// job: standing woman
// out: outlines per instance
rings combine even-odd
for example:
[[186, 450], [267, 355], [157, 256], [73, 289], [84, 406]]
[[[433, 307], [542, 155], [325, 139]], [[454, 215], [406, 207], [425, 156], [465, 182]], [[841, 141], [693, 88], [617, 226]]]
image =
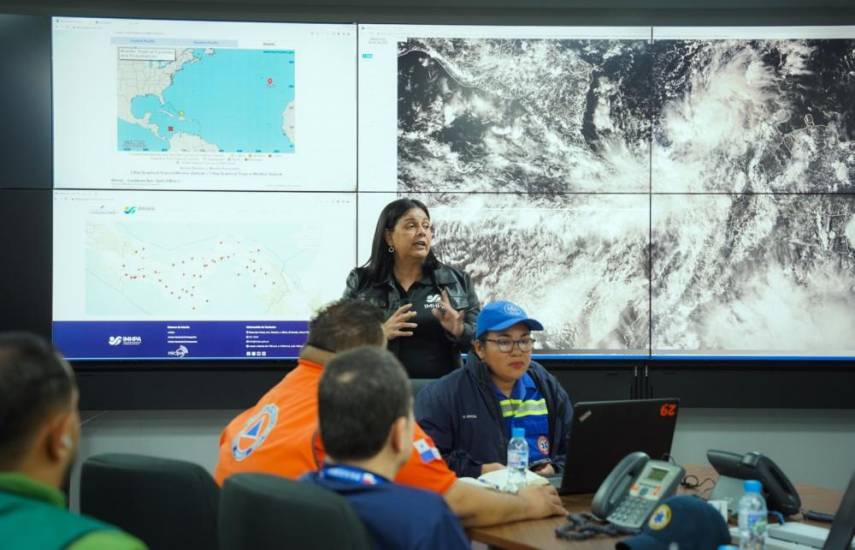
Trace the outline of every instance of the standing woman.
[[432, 249], [433, 232], [428, 208], [416, 199], [402, 198], [389, 203], [381, 212], [375, 229], [370, 258], [364, 266], [352, 270], [347, 279], [344, 297], [362, 299], [382, 308], [387, 316], [384, 328], [389, 350], [399, 358], [411, 378], [437, 378], [460, 366], [460, 353], [467, 351], [473, 338], [475, 321], [481, 308], [469, 275], [462, 271], [439, 262]]

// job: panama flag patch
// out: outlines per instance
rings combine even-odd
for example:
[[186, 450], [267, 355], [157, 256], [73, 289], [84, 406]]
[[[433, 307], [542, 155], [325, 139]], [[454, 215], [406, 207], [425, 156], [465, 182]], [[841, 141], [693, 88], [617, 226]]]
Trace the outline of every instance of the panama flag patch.
[[441, 455], [436, 447], [432, 446], [425, 438], [414, 441], [414, 445], [422, 461], [426, 463], [436, 460], [441, 459]]

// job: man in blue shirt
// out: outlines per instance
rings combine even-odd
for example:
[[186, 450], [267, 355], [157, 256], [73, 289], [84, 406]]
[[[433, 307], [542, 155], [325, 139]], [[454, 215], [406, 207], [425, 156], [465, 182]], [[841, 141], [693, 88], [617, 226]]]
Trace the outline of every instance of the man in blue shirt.
[[318, 411], [320, 435], [327, 455], [327, 461], [319, 471], [302, 477], [304, 481], [313, 482], [346, 498], [363, 522], [377, 549], [462, 549], [471, 547], [458, 521], [441, 496], [431, 492], [398, 485], [390, 481], [410, 457], [414, 422], [409, 381], [401, 364], [391, 353], [379, 347], [360, 347], [337, 355], [327, 363], [318, 388]]

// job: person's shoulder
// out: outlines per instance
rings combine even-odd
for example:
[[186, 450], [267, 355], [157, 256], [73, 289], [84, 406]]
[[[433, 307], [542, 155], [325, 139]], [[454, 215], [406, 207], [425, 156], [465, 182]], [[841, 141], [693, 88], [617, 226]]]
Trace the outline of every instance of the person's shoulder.
[[529, 367], [528, 371], [530, 376], [538, 377], [544, 381], [549, 383], [558, 381], [556, 377], [551, 373], [542, 365], [536, 361], [532, 360]]
[[118, 529], [104, 529], [94, 531], [87, 534], [80, 538], [69, 546], [67, 550], [145, 550], [147, 547], [142, 541]]
[[382, 486], [382, 494], [391, 501], [405, 503], [401, 508], [401, 513], [417, 510], [419, 511], [419, 521], [422, 522], [433, 517], [441, 515], [448, 506], [441, 495], [435, 492], [420, 488], [406, 486], [398, 483], [389, 483]]
[[566, 395], [566, 392], [557, 377], [550, 372], [543, 366], [535, 361], [531, 361], [529, 372], [531, 376], [535, 377], [549, 390], [560, 394], [562, 393]]
[[443, 396], [449, 396], [464, 384], [467, 374], [464, 368], [459, 368], [439, 378], [434, 380], [425, 386], [416, 396], [417, 401], [420, 395], [424, 399], [429, 397], [434, 399]]
[[354, 267], [349, 273], [346, 280], [349, 286], [352, 285], [359, 285], [363, 284], [367, 281], [369, 273], [367, 267]]
[[434, 275], [438, 283], [447, 283], [456, 281], [465, 281], [469, 279], [469, 277], [467, 273], [461, 269], [439, 261], [434, 269]]
[[[402, 518], [399, 523], [409, 522], [414, 525], [414, 531], [421, 540], [421, 544], [416, 544], [417, 547], [430, 547], [432, 543], [440, 541], [444, 544], [449, 544], [456, 541], [462, 541], [461, 547], [465, 547], [466, 539], [459, 524], [459, 520], [453, 513], [442, 496], [426, 490], [395, 485], [396, 501], [406, 502], [406, 506], [401, 506], [398, 512]], [[418, 510], [418, 515], [412, 514], [412, 510]]]

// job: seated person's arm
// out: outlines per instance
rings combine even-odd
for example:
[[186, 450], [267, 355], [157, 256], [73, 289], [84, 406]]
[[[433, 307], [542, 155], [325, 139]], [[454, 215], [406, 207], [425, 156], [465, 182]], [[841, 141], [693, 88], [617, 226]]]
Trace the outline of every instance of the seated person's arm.
[[550, 486], [527, 487], [515, 495], [488, 490], [457, 480], [443, 495], [448, 505], [465, 527], [488, 526], [526, 519], [534, 519], [567, 514], [555, 489]]

